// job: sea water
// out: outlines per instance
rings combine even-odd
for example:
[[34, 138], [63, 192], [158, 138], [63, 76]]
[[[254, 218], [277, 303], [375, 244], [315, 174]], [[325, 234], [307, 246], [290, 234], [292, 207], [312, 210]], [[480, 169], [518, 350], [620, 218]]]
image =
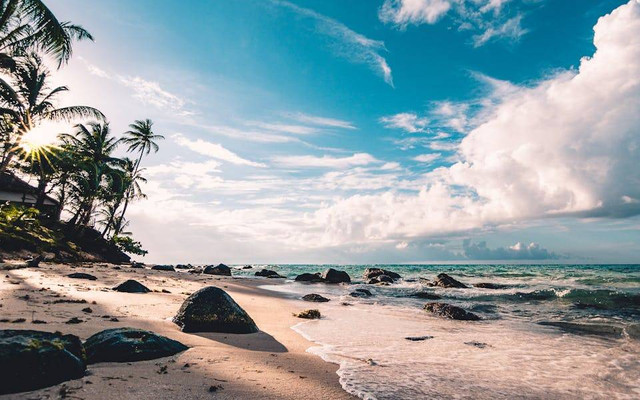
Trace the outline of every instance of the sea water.
[[[640, 399], [640, 265], [448, 265], [378, 266], [401, 274], [403, 279], [388, 286], [366, 285], [361, 275], [367, 266], [280, 265], [271, 268], [290, 278], [285, 285], [270, 285], [266, 279], [264, 287], [298, 298], [307, 293], [318, 293], [332, 300], [327, 303], [308, 303], [309, 308], [318, 308], [323, 315], [322, 319], [300, 323], [292, 328], [317, 345], [308, 350], [328, 361], [339, 364], [340, 381], [345, 390], [364, 399], [492, 399], [569, 398]], [[478, 322], [448, 320], [436, 317], [423, 310], [424, 303], [434, 301], [410, 297], [418, 291], [427, 291], [442, 297], [439, 301], [459, 306], [480, 316], [483, 320]], [[329, 267], [347, 271], [354, 281], [349, 285], [305, 284], [291, 281], [298, 273], [320, 271]], [[468, 285], [467, 289], [430, 288], [420, 278], [432, 279], [443, 271]], [[368, 298], [356, 298], [349, 295], [357, 288], [366, 288], [374, 294]], [[473, 283], [487, 282], [503, 285], [501, 289], [474, 288]], [[250, 275], [255, 269], [242, 272]]]

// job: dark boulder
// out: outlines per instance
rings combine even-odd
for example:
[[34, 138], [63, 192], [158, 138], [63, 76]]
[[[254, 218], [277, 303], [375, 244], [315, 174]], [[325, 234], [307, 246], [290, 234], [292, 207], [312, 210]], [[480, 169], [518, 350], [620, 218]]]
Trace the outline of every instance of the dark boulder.
[[447, 318], [457, 320], [461, 320], [474, 321], [481, 320], [478, 316], [472, 313], [466, 311], [462, 308], [444, 303], [432, 302], [434, 303], [429, 303], [424, 306], [424, 309], [436, 315]]
[[351, 281], [350, 276], [346, 272], [333, 269], [334, 268], [329, 268], [323, 272], [321, 276], [323, 280], [327, 283], [350, 283]]
[[258, 328], [250, 317], [224, 290], [211, 286], [199, 290], [191, 295], [185, 300], [177, 314], [172, 321], [181, 327], [183, 332], [213, 332], [236, 333], [253, 333], [258, 332]]
[[26, 266], [29, 267], [39, 267], [40, 261], [41, 263], [44, 259], [44, 257], [43, 255], [39, 255], [34, 257], [33, 257], [26, 261]]
[[304, 296], [301, 298], [305, 301], [314, 302], [326, 302], [330, 301], [329, 299], [322, 296], [318, 294], [309, 294]]
[[441, 299], [441, 296], [428, 292], [422, 291], [421, 292], [413, 293], [410, 297], [415, 297], [423, 299], [433, 300], [437, 300]]
[[440, 273], [437, 277], [433, 282], [428, 285], [431, 286], [437, 286], [445, 288], [467, 288], [467, 286], [453, 278], [445, 273]]
[[473, 285], [473, 286], [477, 288], [494, 289], [502, 289], [506, 287], [506, 285], [492, 283], [488, 283], [482, 282], [484, 283], [477, 283]]
[[398, 279], [401, 279], [401, 275], [392, 271], [387, 270], [379, 268], [368, 268], [364, 270], [363, 278], [366, 280], [370, 280], [376, 277], [381, 275], [385, 275], [389, 277], [394, 281]]
[[276, 271], [264, 269], [260, 271], [255, 272], [255, 276], [271, 278], [286, 278], [283, 276], [279, 275]]
[[368, 297], [372, 296], [372, 294], [369, 290], [358, 288], [360, 289], [355, 289], [355, 291], [350, 293], [350, 296], [355, 297]]
[[102, 331], [88, 338], [84, 344], [88, 364], [103, 362], [130, 362], [154, 359], [171, 356], [188, 349], [188, 347], [177, 341], [156, 334], [152, 332], [133, 328], [117, 328]]
[[232, 275], [230, 267], [227, 266], [223, 264], [220, 264], [216, 266], [211, 265], [205, 267], [202, 273], [205, 274], [215, 275], [230, 276]]
[[368, 284], [390, 283], [392, 283], [395, 281], [390, 276], [382, 274], [383, 275], [378, 275], [368, 281]]
[[132, 262], [131, 261], [130, 268], [140, 269], [143, 269], [145, 265], [146, 264], [139, 262], [134, 262], [136, 261]]
[[192, 268], [194, 267], [190, 264], [179, 264], [175, 266], [175, 269], [187, 270]]
[[86, 369], [84, 350], [78, 336], [29, 330], [0, 330], [0, 381], [0, 394], [14, 393], [34, 390], [58, 384], [65, 381], [83, 377]]
[[147, 293], [152, 291], [145, 286], [138, 282], [134, 280], [128, 280], [123, 283], [113, 288], [113, 290], [121, 292], [132, 293]]
[[324, 280], [321, 276], [320, 273], [313, 273], [315, 274], [308, 273], [304, 273], [299, 275], [295, 278], [295, 281], [302, 282], [308, 282], [315, 283], [324, 282]]
[[251, 269], [254, 267], [250, 265], [246, 265], [241, 268], [244, 270]]
[[171, 265], [155, 265], [151, 267], [152, 270], [165, 271], [175, 271], [175, 268]]
[[299, 318], [306, 319], [320, 319], [322, 314], [318, 311], [320, 310], [313, 309], [309, 309], [293, 315]]
[[94, 281], [98, 278], [90, 274], [84, 273], [72, 273], [68, 275], [67, 276], [67, 277], [75, 279], [82, 279]]

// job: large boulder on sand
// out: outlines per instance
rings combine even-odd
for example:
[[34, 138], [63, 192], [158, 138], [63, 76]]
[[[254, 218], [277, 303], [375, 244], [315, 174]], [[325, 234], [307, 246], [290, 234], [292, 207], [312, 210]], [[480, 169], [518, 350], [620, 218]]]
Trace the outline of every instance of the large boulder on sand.
[[68, 275], [67, 276], [67, 277], [75, 279], [81, 279], [94, 281], [98, 278], [90, 274], [84, 273], [72, 273]]
[[211, 265], [205, 267], [202, 273], [205, 274], [215, 275], [230, 276], [232, 275], [230, 267], [227, 266], [223, 264], [220, 264], [216, 266]]
[[171, 356], [188, 349], [188, 347], [177, 341], [156, 334], [152, 332], [133, 328], [116, 328], [102, 331], [88, 338], [84, 344], [88, 364], [103, 362], [130, 362], [154, 359]]
[[346, 272], [333, 269], [334, 268], [329, 268], [323, 272], [321, 276], [323, 280], [327, 283], [350, 283], [351, 281], [350, 276]]
[[440, 273], [437, 277], [433, 282], [428, 285], [431, 286], [436, 286], [446, 288], [467, 288], [467, 286], [453, 278], [445, 273]]
[[372, 279], [381, 275], [385, 275], [392, 279], [394, 281], [401, 278], [401, 276], [395, 272], [379, 268], [368, 268], [364, 270], [363, 276], [364, 280], [368, 281]]
[[304, 282], [317, 283], [324, 282], [324, 279], [322, 278], [320, 273], [313, 273], [315, 274], [308, 273], [304, 273], [297, 276], [296, 275], [295, 281], [300, 282]]
[[236, 333], [255, 333], [259, 330], [249, 315], [223, 290], [212, 286], [201, 289], [194, 293], [185, 300], [177, 314], [172, 321], [181, 327], [183, 332], [213, 332]]
[[121, 292], [132, 293], [146, 293], [151, 292], [151, 290], [137, 281], [135, 280], [128, 280], [123, 283], [113, 288], [113, 290]]
[[424, 309], [436, 315], [447, 318], [457, 320], [463, 320], [474, 321], [481, 320], [478, 316], [459, 307], [444, 303], [433, 302], [425, 305]]
[[65, 381], [83, 377], [86, 369], [83, 346], [77, 336], [29, 330], [0, 330], [0, 389], [0, 394], [5, 394], [29, 391], [58, 384]]

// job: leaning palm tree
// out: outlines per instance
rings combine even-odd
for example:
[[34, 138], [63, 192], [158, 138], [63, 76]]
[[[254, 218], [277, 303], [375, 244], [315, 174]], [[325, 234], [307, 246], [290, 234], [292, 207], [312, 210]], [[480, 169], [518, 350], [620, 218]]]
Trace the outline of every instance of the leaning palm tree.
[[[15, 67], [11, 72], [9, 82], [0, 77], [0, 127], [3, 131], [4, 139], [0, 163], [0, 173], [4, 172], [17, 154], [23, 153], [25, 148], [22, 144], [22, 139], [25, 134], [45, 121], [73, 121], [74, 119], [93, 118], [104, 120], [104, 115], [98, 110], [92, 107], [84, 106], [71, 106], [58, 108], [54, 105], [56, 97], [61, 93], [69, 90], [66, 86], [61, 86], [50, 89], [47, 83], [51, 73], [43, 64], [41, 58], [37, 55], [32, 53], [19, 59]], [[29, 150], [38, 150], [30, 147]]]
[[164, 139], [164, 136], [154, 133], [152, 129], [153, 123], [149, 118], [144, 120], [136, 120], [133, 124], [129, 124], [130, 130], [126, 132], [123, 142], [129, 145], [128, 150], [130, 152], [138, 152], [139, 154], [133, 170], [138, 169], [144, 155], [148, 155], [151, 151], [157, 152], [159, 147], [156, 141]]
[[59, 67], [70, 59], [72, 54], [72, 45], [75, 40], [94, 40], [90, 33], [80, 26], [64, 21], [59, 21], [50, 9], [46, 6], [42, 0], [0, 0], [0, 67], [10, 67], [12, 63], [11, 55], [16, 52], [22, 52], [26, 49], [33, 48], [56, 58]]
[[122, 168], [124, 173], [123, 178], [123, 189], [122, 196], [118, 199], [121, 204], [124, 201], [121, 213], [112, 221], [113, 231], [113, 235], [119, 235], [126, 225], [125, 220], [125, 215], [129, 204], [132, 200], [139, 199], [143, 199], [147, 197], [142, 191], [141, 184], [148, 181], [141, 175], [144, 170], [139, 168], [129, 159], [125, 157]]

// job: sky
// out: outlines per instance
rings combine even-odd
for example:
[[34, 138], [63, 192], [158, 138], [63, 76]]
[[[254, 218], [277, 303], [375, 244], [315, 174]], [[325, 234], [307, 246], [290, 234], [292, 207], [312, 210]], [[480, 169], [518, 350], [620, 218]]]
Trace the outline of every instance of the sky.
[[147, 198], [129, 207], [130, 230], [150, 253], [143, 261], [169, 263], [428, 263], [433, 262], [640, 263], [640, 1], [606, 0], [555, 1], [551, 0], [255, 0], [220, 1], [116, 0], [105, 2], [78, 0], [51, 0], [47, 2], [59, 18], [85, 26], [96, 40], [77, 44], [70, 64], [55, 72], [55, 82], [69, 86], [63, 105], [80, 104], [98, 107], [109, 119], [113, 132], [120, 135], [135, 119], [152, 118], [156, 132], [165, 136], [159, 152], [144, 159]]

